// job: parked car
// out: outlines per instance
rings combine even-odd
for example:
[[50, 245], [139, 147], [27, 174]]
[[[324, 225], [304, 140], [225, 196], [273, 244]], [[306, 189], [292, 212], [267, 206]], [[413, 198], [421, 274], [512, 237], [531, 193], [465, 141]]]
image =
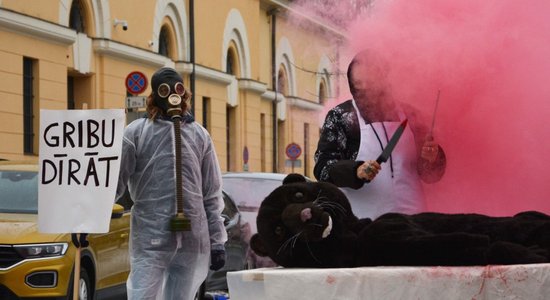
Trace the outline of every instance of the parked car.
[[[242, 215], [244, 226], [251, 232], [246, 234], [247, 244], [251, 235], [257, 232], [256, 221], [256, 217], [260, 206], [265, 197], [271, 193], [275, 189], [281, 185], [283, 180], [288, 174], [278, 173], [246, 172], [230, 172], [222, 175], [224, 191], [233, 199]], [[277, 265], [272, 260], [266, 257], [261, 257], [257, 255], [249, 247], [248, 262], [248, 268], [272, 267]], [[311, 179], [307, 178], [305, 179], [311, 181]]]
[[223, 299], [223, 297], [217, 298], [214, 296], [226, 296], [228, 293], [228, 287], [226, 277], [227, 272], [244, 270], [248, 268], [247, 261], [248, 252], [250, 248], [248, 243], [250, 239], [249, 234], [240, 212], [234, 200], [224, 192], [223, 194], [225, 207], [222, 213], [223, 217], [228, 239], [225, 244], [226, 254], [226, 262], [223, 268], [217, 271], [210, 270], [206, 280], [199, 291], [196, 299]]
[[[2, 161], [0, 167], [0, 299], [18, 299], [22, 297], [49, 297], [61, 299], [68, 296], [72, 299], [73, 266], [75, 261], [76, 247], [71, 243], [71, 234], [40, 234], [37, 229], [38, 205], [38, 167], [36, 163]], [[89, 246], [81, 250], [81, 267], [79, 287], [80, 299], [92, 299], [96, 293], [98, 300], [125, 294], [125, 279], [129, 273], [128, 252], [129, 215], [121, 205], [115, 204], [113, 210], [109, 233], [102, 234], [92, 234], [88, 236]]]
[[[34, 298], [45, 297], [60, 299], [72, 299], [72, 274], [76, 251], [75, 246], [71, 243], [71, 234], [45, 234], [37, 232], [38, 204], [38, 165], [34, 162], [18, 162], [0, 161], [0, 299], [9, 300], [30, 297]], [[128, 195], [114, 205], [109, 232], [104, 234], [88, 234], [89, 247], [81, 249], [81, 268], [79, 286], [80, 299], [126, 299], [126, 280], [130, 270], [128, 249], [131, 200]], [[196, 299], [228, 290], [225, 275], [229, 271], [241, 270], [246, 267], [246, 254], [249, 248], [242, 231], [243, 227], [239, 210], [231, 198], [224, 193], [225, 208], [222, 214], [228, 235], [227, 249], [227, 262], [225, 267], [215, 272], [210, 272], [206, 281]]]

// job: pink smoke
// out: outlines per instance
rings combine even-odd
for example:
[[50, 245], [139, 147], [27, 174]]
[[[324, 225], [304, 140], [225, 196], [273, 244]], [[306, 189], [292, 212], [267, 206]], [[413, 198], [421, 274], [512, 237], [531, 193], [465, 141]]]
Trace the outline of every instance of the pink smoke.
[[527, 210], [537, 210], [550, 213], [550, 162], [546, 159], [550, 151], [550, 129], [545, 120], [550, 113], [550, 2], [545, 0], [526, 1], [478, 0], [443, 1], [439, 0], [395, 0], [375, 2], [368, 15], [361, 18], [349, 28], [350, 41], [345, 54], [349, 58], [341, 63], [346, 67], [354, 53], [366, 48], [374, 49], [385, 55], [390, 63], [393, 91], [397, 98], [414, 105], [425, 113], [430, 126], [438, 89], [441, 94], [435, 121], [435, 138], [444, 148], [448, 158], [447, 172], [441, 182], [425, 186], [429, 210], [444, 212], [474, 212], [492, 215], [508, 215]]

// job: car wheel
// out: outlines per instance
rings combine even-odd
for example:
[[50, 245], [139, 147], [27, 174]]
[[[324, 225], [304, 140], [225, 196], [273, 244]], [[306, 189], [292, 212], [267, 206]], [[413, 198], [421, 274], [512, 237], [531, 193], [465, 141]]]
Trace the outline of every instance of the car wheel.
[[[78, 290], [79, 295], [78, 299], [81, 300], [92, 300], [93, 291], [91, 291], [90, 279], [89, 275], [87, 271], [84, 267], [81, 267], [80, 273], [79, 286], [79, 292]], [[72, 300], [73, 298], [73, 281], [69, 286], [69, 288], [67, 300]]]

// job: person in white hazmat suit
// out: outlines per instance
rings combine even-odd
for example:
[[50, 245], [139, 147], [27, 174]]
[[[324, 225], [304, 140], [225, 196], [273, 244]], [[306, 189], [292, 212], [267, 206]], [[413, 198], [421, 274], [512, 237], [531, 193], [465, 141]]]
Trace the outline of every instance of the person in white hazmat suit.
[[[131, 271], [127, 283], [128, 299], [193, 299], [198, 289], [207, 276], [209, 260], [211, 270], [218, 270], [225, 265], [225, 250], [224, 246], [227, 236], [221, 215], [224, 206], [221, 187], [221, 173], [212, 141], [207, 131], [194, 121], [193, 117], [188, 113], [188, 100], [191, 94], [183, 87], [183, 78], [172, 68], [161, 68], [154, 73], [151, 80], [152, 91], [147, 100], [147, 117], [133, 121], [125, 128], [122, 148], [121, 167], [117, 189], [117, 199], [121, 198], [127, 187], [134, 204], [132, 208], [130, 250]], [[171, 230], [170, 223], [176, 213], [175, 144], [174, 124], [167, 112], [176, 108], [181, 115], [181, 166], [183, 205], [183, 213], [190, 222], [190, 230], [175, 231]], [[178, 97], [182, 98], [180, 103], [174, 102]]]

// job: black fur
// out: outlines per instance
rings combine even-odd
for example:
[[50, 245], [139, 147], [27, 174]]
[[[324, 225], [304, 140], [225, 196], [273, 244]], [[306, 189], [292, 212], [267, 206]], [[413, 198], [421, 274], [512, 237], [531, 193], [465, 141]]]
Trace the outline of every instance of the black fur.
[[[316, 268], [396, 265], [411, 266], [469, 266], [474, 265], [546, 263], [550, 262], [550, 216], [534, 211], [521, 213], [511, 217], [494, 217], [477, 214], [459, 214], [425, 213], [410, 215], [390, 213], [381, 216], [373, 221], [369, 219], [358, 219], [353, 213], [346, 196], [333, 184], [300, 180], [293, 174], [291, 178], [265, 198], [261, 205], [257, 219], [258, 233], [251, 238], [251, 247], [258, 255], [267, 256], [283, 267], [311, 267]], [[332, 231], [324, 239], [322, 235], [329, 222], [329, 215], [332, 222]]]

